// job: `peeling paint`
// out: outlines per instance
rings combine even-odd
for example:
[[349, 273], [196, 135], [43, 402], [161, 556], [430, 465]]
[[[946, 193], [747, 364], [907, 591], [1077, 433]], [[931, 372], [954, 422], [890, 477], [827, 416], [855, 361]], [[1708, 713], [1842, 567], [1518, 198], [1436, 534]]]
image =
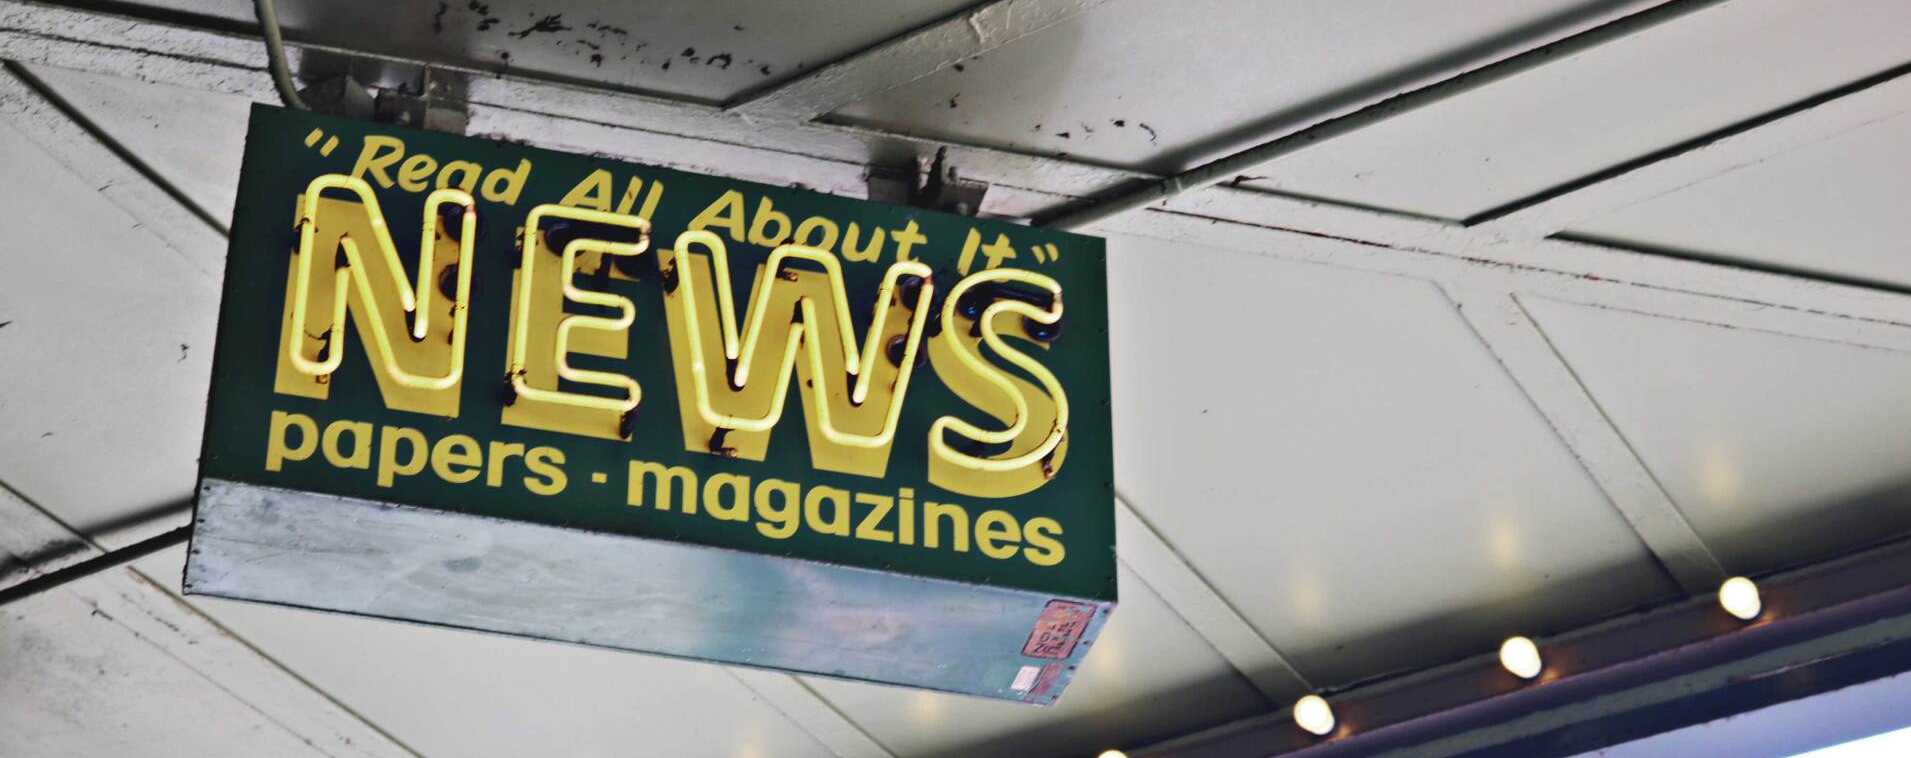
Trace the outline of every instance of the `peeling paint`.
[[555, 33], [572, 29], [572, 27], [564, 24], [562, 14], [550, 14], [537, 19], [533, 24], [521, 30], [510, 32], [508, 35], [520, 39], [526, 39], [533, 33]]

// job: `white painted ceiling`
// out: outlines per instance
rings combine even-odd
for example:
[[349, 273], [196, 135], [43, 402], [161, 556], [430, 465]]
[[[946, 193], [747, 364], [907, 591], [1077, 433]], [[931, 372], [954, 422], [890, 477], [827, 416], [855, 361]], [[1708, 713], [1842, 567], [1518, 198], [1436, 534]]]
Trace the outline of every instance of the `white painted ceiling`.
[[[1726, 572], [1752, 574], [1822, 558], [1911, 531], [1911, 322], [1768, 308], [1732, 264], [1911, 288], [1906, 219], [1909, 103], [1888, 103], [1871, 123], [1570, 223], [1567, 235], [1597, 243], [1723, 263], [1678, 271], [1710, 309], [1646, 307], [1671, 289], [1623, 284], [1649, 266], [1614, 252], [1571, 286], [1503, 270], [1395, 267], [1366, 247], [1268, 231], [1181, 225], [1164, 213], [1109, 228], [1118, 489], [1137, 518], [1122, 522], [1121, 608], [1059, 708], [1045, 710], [820, 679], [773, 679], [710, 665], [200, 598], [172, 606], [183, 555], [175, 549], [138, 562], [138, 577], [96, 578], [0, 611], [0, 755], [348, 755], [970, 756], [1095, 755], [1283, 709], [1301, 690], [1286, 669], [1324, 690], [1487, 652], [1506, 634], [1558, 632], [1689, 592], [1654, 553], [1666, 540], [1600, 461], [1630, 460]], [[17, 527], [35, 518], [111, 547], [171, 525], [165, 506], [191, 493], [224, 249], [167, 232], [134, 182], [105, 181], [75, 136], [89, 128], [202, 214], [223, 222], [232, 208], [248, 98], [29, 63], [23, 69], [88, 127], [0, 98], [0, 246], [0, 516], [0, 557], [39, 554], [47, 545]], [[1141, 171], [1175, 171], [1306, 123], [1305, 114], [1530, 38], [1550, 38], [1644, 5], [1636, 2], [1110, 2], [1073, 19], [827, 115], [833, 123]], [[1239, 185], [1376, 210], [1375, 240], [1408, 223], [1439, 241], [1459, 222], [1911, 62], [1903, 2], [1737, 0], [1274, 161]], [[434, 32], [435, 4], [285, 2], [289, 38], [485, 66], [510, 51], [516, 72], [711, 103], [728, 100], [963, 8], [963, 3], [626, 3], [493, 0], [487, 11], [452, 2]], [[164, 598], [153, 617], [181, 614], [244, 642], [212, 657], [100, 610], [109, 590]], [[1530, 313], [1541, 350], [1514, 356], [1456, 304], [1483, 293]], [[243, 28], [251, 13], [245, 0], [142, 2], [190, 23]], [[1525, 360], [1554, 361], [1594, 411], [1574, 417], [1520, 373]], [[621, 28], [648, 46], [593, 65], [570, 35], [622, 37], [589, 24]], [[310, 739], [306, 702], [335, 703], [328, 729], [359, 737], [350, 750]], [[507, 35], [555, 12], [574, 30]], [[1617, 432], [1618, 452], [1585, 442], [1588, 422]], [[1627, 294], [1593, 304], [1574, 294], [1602, 285]]]

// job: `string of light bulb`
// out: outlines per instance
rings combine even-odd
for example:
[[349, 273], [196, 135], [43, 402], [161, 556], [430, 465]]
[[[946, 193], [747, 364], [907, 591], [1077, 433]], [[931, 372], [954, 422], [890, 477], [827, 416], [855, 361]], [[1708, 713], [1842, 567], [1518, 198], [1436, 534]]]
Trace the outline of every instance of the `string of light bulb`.
[[[1298, 728], [1317, 739], [1326, 739], [1352, 731], [1339, 722], [1330, 702], [1322, 694], [1310, 693], [1297, 700], [1292, 709], [1292, 718]], [[1726, 613], [1743, 622], [1758, 620], [1765, 609], [1757, 583], [1747, 577], [1736, 576], [1723, 581], [1717, 593], [1717, 603]], [[1525, 682], [1537, 681], [1545, 671], [1545, 661], [1538, 643], [1524, 635], [1513, 635], [1502, 642], [1499, 652], [1501, 667]], [[1110, 749], [1099, 754], [1096, 758], [1129, 758], [1122, 750]]]

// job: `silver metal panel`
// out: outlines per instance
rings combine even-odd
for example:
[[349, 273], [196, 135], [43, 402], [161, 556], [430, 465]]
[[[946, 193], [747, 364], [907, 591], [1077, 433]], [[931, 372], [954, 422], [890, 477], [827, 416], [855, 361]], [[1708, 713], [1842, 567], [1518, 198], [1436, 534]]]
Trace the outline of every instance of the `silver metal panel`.
[[1064, 659], [1047, 660], [1023, 652], [1053, 597], [746, 553], [492, 519], [391, 504], [207, 479], [201, 484], [185, 584], [186, 593], [299, 606], [720, 662], [912, 686], [1048, 705], [1059, 697], [1114, 604], [1093, 604], [1094, 616]]
[[1897, 0], [1850, 0], [1830, 5], [1792, 0], [1736, 0], [1401, 117], [1270, 164], [1258, 186], [1447, 218], [1466, 218], [1883, 71], [1911, 59], [1911, 38], [1900, 32], [1911, 23], [1911, 5]]
[[[216, 620], [222, 627], [263, 650], [314, 687], [345, 704], [423, 756], [457, 756], [461, 758], [521, 758], [534, 755], [605, 756], [650, 755], [701, 758], [839, 758], [718, 666], [614, 650], [329, 613], [317, 613], [195, 595], [181, 600]], [[170, 579], [175, 592], [185, 564], [184, 548], [147, 558], [136, 565], [146, 575]]]
[[1425, 282], [1132, 238], [1109, 239], [1113, 355], [1118, 489], [1315, 686], [1330, 687], [1386, 672], [1493, 650], [1506, 634], [1563, 629], [1677, 593], [1662, 569], [1438, 287]]
[[1911, 115], [1879, 121], [1830, 139], [1575, 225], [1572, 234], [1652, 249], [1661, 249], [1790, 270], [1911, 287], [1911, 256], [1906, 255], [1905, 240], [1911, 239], [1911, 215], [1903, 211], [1911, 190]]
[[1580, 379], [1728, 571], [1752, 574], [1803, 562], [1911, 532], [1911, 457], [1911, 354], [1532, 299], [1527, 307]]
[[1296, 127], [1295, 119], [1338, 105], [1356, 93], [1423, 68], [1470, 57], [1474, 49], [1516, 29], [1526, 34], [1602, 15], [1603, 8], [1624, 3], [1560, 0], [1403, 3], [1380, 0], [1284, 0], [1280, 2], [1117, 0], [995, 51], [839, 111], [834, 117], [909, 133], [1052, 155], [1063, 153], [1097, 162], [1155, 171], [1178, 170], [1263, 140], [1269, 131]]

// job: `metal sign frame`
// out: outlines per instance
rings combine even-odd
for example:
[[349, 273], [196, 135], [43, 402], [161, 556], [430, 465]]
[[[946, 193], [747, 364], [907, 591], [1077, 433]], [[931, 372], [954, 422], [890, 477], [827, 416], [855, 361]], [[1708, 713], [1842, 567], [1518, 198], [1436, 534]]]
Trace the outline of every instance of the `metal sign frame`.
[[186, 591], [1048, 704], [1058, 697], [1116, 602], [1105, 267], [1102, 241], [1080, 235], [255, 105], [231, 239]]

